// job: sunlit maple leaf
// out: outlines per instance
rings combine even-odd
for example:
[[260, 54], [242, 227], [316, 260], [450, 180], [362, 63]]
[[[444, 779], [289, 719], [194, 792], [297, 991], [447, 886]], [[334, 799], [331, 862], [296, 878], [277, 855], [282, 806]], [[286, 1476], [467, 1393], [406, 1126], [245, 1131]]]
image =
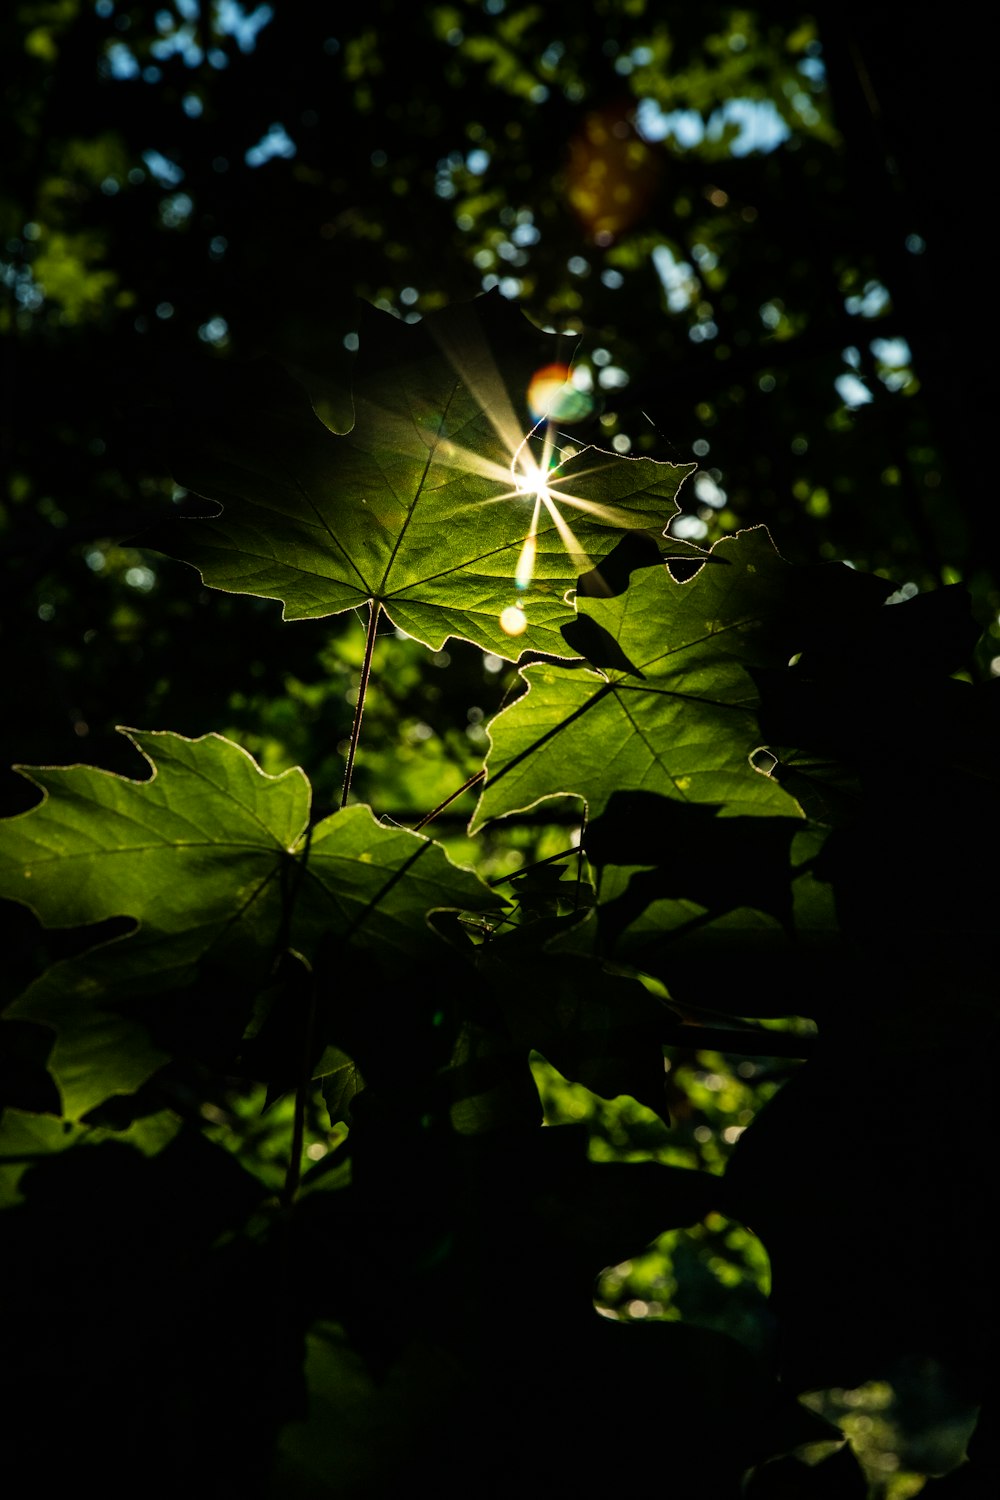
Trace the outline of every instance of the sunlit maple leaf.
[[496, 294], [444, 309], [413, 325], [365, 307], [353, 379], [354, 425], [337, 435], [317, 419], [305, 390], [275, 366], [263, 365], [221, 380], [217, 402], [185, 417], [174, 463], [180, 483], [223, 506], [219, 516], [166, 522], [143, 541], [195, 565], [214, 588], [283, 600], [285, 619], [322, 618], [374, 601], [397, 627], [436, 650], [452, 635], [509, 658], [527, 649], [572, 656], [559, 629], [574, 613], [566, 593], [631, 530], [662, 534], [677, 508], [673, 498], [690, 468], [609, 453], [568, 442], [552, 414], [561, 409], [550, 391], [541, 417], [528, 401], [534, 374], [551, 370], [563, 341], [539, 333], [515, 307]]

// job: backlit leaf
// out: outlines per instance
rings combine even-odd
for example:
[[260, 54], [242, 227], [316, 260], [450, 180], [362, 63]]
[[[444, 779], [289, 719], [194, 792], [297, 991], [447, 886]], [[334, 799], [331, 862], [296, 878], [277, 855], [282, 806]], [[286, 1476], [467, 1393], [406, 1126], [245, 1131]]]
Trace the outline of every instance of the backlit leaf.
[[51, 967], [8, 1008], [7, 1016], [45, 1024], [58, 1033], [49, 1066], [60, 1087], [64, 1114], [80, 1115], [113, 1094], [134, 1091], [167, 1057], [134, 1015], [154, 996], [168, 997], [203, 977], [211, 1006], [229, 1006], [236, 991], [237, 1022], [287, 946], [314, 957], [322, 944], [334, 943], [344, 965], [347, 950], [377, 952], [381, 968], [404, 967], [442, 942], [425, 919], [436, 908], [494, 908], [499, 902], [475, 876], [452, 865], [440, 847], [420, 835], [378, 824], [367, 807], [348, 807], [309, 831], [310, 787], [301, 769], [270, 777], [237, 745], [214, 734], [192, 741], [175, 734], [127, 732], [154, 771], [148, 780], [134, 780], [90, 767], [36, 768], [26, 773], [46, 793], [40, 805], [0, 826], [0, 894], [28, 904], [48, 927], [82, 926], [121, 916], [136, 919], [136, 931]]
[[[188, 415], [174, 466], [183, 485], [224, 506], [219, 517], [168, 523], [143, 540], [195, 565], [213, 588], [283, 600], [286, 620], [329, 616], [377, 600], [396, 626], [436, 650], [453, 634], [507, 658], [527, 649], [572, 656], [559, 631], [573, 615], [566, 592], [630, 530], [662, 532], [677, 508], [673, 497], [690, 468], [587, 449], [570, 455], [554, 428], [548, 441], [526, 404], [533, 372], [552, 363], [554, 339], [544, 337], [498, 294], [436, 312], [414, 326], [365, 308], [353, 384], [355, 420], [349, 434], [334, 434], [316, 418], [306, 392], [280, 370], [262, 367], [236, 378], [228, 400], [217, 394], [209, 411]], [[537, 485], [548, 483], [548, 502], [537, 499]]]
[[776, 781], [754, 769], [749, 757], [760, 744], [756, 690], [747, 668], [770, 661], [787, 662], [794, 638], [788, 627], [787, 565], [780, 559], [763, 527], [719, 543], [701, 570], [687, 583], [677, 583], [663, 567], [635, 573], [627, 592], [609, 599], [580, 598], [579, 611], [599, 631], [591, 651], [599, 658], [599, 670], [535, 663], [521, 669], [529, 690], [491, 722], [487, 781], [471, 827], [563, 793], [584, 798], [592, 818], [602, 812], [615, 791], [642, 790], [685, 801], [717, 805], [721, 815], [801, 815], [797, 804]]

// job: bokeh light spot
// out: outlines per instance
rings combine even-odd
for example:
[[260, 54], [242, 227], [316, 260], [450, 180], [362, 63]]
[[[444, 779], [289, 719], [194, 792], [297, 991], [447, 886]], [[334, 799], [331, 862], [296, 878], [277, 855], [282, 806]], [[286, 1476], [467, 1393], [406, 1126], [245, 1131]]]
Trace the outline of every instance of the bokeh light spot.
[[508, 635], [515, 636], [523, 634], [527, 627], [527, 618], [522, 608], [516, 604], [503, 609], [499, 618], [502, 630]]

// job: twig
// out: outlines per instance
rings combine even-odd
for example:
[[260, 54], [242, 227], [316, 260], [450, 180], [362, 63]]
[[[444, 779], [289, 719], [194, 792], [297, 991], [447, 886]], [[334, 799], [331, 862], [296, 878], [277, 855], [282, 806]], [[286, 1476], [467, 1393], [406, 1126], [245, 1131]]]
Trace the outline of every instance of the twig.
[[574, 855], [583, 855], [582, 846], [574, 846], [567, 850], [540, 859], [525, 867], [521, 867], [507, 875], [490, 879], [486, 883], [492, 888], [517, 879], [535, 869]]
[[412, 831], [419, 831], [429, 823], [442, 812], [454, 801], [465, 792], [473, 787], [485, 778], [485, 767], [472, 776], [461, 786], [441, 802], [436, 808], [429, 812], [414, 825]]
[[312, 1079], [312, 1049], [316, 1018], [316, 989], [315, 976], [309, 975], [309, 994], [301, 1057], [300, 1075], [296, 1090], [292, 1140], [286, 1176], [281, 1196], [281, 1203], [286, 1212], [293, 1207], [300, 1184], [303, 1148], [306, 1099]]
[[361, 675], [342, 792], [341, 808], [346, 806], [350, 790], [356, 753], [359, 739], [365, 700], [369, 678], [378, 622], [381, 610], [381, 602], [369, 600], [369, 619], [365, 653]]

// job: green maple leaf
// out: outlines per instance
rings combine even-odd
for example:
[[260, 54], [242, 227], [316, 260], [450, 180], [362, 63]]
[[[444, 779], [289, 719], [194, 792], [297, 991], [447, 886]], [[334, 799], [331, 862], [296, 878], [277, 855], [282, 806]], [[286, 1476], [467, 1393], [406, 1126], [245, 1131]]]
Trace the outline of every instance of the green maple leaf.
[[529, 690], [491, 722], [486, 784], [470, 828], [473, 832], [487, 821], [531, 806], [547, 797], [571, 793], [584, 798], [591, 818], [601, 813], [615, 791], [641, 790], [687, 801], [717, 805], [725, 814], [802, 816], [797, 804], [775, 781], [753, 769], [749, 757], [762, 743], [756, 715], [757, 693], [747, 667], [787, 661], [795, 645], [787, 620], [790, 604], [787, 576], [792, 570], [779, 557], [763, 527], [720, 542], [692, 580], [678, 584], [662, 566], [640, 571], [624, 594], [609, 599], [579, 598], [580, 622], [572, 632], [594, 665], [593, 670], [534, 663], [521, 670]]
[[330, 815], [313, 829], [307, 845], [299, 849], [305, 867], [297, 898], [292, 934], [295, 945], [311, 956], [324, 941], [363, 952], [383, 970], [400, 976], [440, 950], [441, 938], [426, 921], [429, 913], [447, 910], [495, 911], [505, 903], [472, 872], [452, 864], [441, 845], [408, 830], [379, 824], [368, 806], [355, 805]]
[[[334, 434], [318, 420], [303, 389], [277, 369], [256, 369], [226, 398], [187, 421], [174, 463], [178, 482], [223, 506], [219, 517], [167, 523], [142, 540], [198, 567], [205, 582], [218, 589], [283, 600], [286, 620], [330, 616], [374, 600], [401, 629], [436, 651], [454, 634], [508, 659], [526, 648], [568, 656], [560, 627], [574, 612], [565, 597], [579, 575], [608, 554], [627, 530], [662, 532], [677, 508], [673, 498], [689, 467], [583, 449], [548, 473], [552, 509], [537, 500], [524, 472], [531, 456], [539, 479], [542, 437], [524, 441], [534, 425], [525, 403], [533, 372], [557, 358], [557, 341], [539, 334], [512, 304], [492, 295], [429, 315], [415, 326], [365, 308], [353, 381], [355, 422], [348, 434]], [[536, 512], [535, 558], [530, 582], [514, 578]], [[516, 636], [501, 628], [501, 614], [513, 608]]]
[[311, 959], [322, 941], [378, 958], [380, 967], [401, 969], [442, 941], [427, 924], [427, 913], [442, 908], [488, 909], [498, 901], [472, 873], [452, 865], [439, 845], [406, 830], [382, 827], [366, 806], [350, 806], [309, 829], [310, 785], [300, 768], [270, 777], [237, 745], [213, 733], [192, 741], [174, 733], [126, 731], [153, 770], [149, 780], [136, 780], [85, 766], [21, 769], [46, 795], [35, 808], [0, 824], [0, 895], [25, 903], [50, 927], [86, 926], [115, 916], [135, 919], [135, 931], [52, 967], [7, 1009], [7, 1016], [44, 1023], [58, 1033], [49, 1066], [61, 1088], [64, 1113], [77, 1116], [114, 1093], [132, 1092], [166, 1059], [128, 1009], [140, 1001], [186, 988], [207, 968], [220, 995], [232, 981], [249, 997], [267, 979], [280, 952], [290, 947]]

